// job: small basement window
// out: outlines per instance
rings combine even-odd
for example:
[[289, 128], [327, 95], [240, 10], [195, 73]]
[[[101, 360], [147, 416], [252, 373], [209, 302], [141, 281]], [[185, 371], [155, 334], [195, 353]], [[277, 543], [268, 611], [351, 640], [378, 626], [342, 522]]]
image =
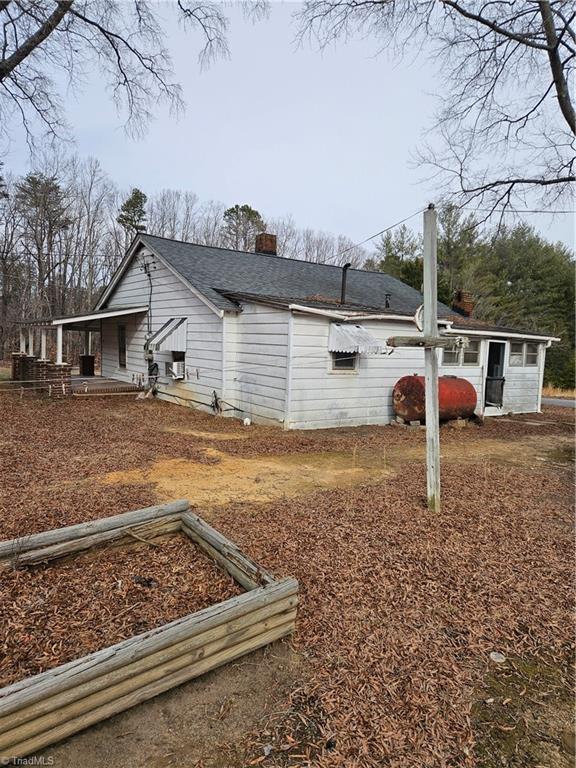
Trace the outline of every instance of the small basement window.
[[358, 357], [358, 353], [344, 352], [331, 352], [332, 362], [332, 370], [337, 371], [352, 371], [356, 370]]
[[524, 355], [524, 346], [522, 342], [511, 342], [510, 347], [510, 352], [509, 365], [518, 367], [523, 366], [524, 362], [523, 353]]
[[525, 366], [534, 366], [538, 365], [538, 344], [534, 343], [526, 343], [525, 348]]

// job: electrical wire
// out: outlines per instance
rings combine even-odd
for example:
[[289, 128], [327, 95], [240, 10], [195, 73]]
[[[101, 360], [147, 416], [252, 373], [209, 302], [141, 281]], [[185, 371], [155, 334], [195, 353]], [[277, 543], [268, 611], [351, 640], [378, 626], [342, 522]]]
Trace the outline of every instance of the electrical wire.
[[[408, 221], [424, 211], [426, 209], [419, 209], [419, 210], [395, 223], [386, 227], [361, 241], [350, 246], [336, 254], [331, 260], [331, 262], [336, 262], [341, 256], [358, 247], [393, 229], [398, 226]], [[289, 257], [293, 259], [298, 259], [304, 253], [304, 249], [301, 249], [295, 256]], [[337, 266], [339, 265], [333, 263], [327, 265]]]
[[335, 258], [338, 258], [349, 251], [366, 243], [385, 233], [398, 226], [408, 221], [424, 211], [426, 209], [419, 209], [419, 210], [397, 222], [383, 229], [361, 241], [345, 249], [338, 254]]

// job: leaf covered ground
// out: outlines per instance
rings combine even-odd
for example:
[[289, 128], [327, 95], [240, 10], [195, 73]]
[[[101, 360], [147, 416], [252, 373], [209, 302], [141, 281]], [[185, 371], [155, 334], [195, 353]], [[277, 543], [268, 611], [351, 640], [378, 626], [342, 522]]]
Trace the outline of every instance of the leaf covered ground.
[[[3, 430], [0, 455], [4, 472], [0, 500], [0, 537], [7, 538], [132, 509], [159, 501], [159, 487], [153, 480], [112, 484], [101, 482], [106, 473], [133, 471], [170, 459], [186, 460], [190, 467], [222, 464], [212, 448], [231, 457], [285, 456], [288, 463], [299, 454], [375, 452], [399, 457], [389, 477], [358, 479], [348, 487], [309, 489], [265, 502], [252, 498], [210, 507], [205, 515], [258, 561], [279, 575], [294, 575], [300, 580], [302, 601], [294, 646], [306, 663], [290, 694], [279, 698], [268, 718], [237, 734], [233, 754], [243, 742], [243, 758], [217, 763], [210, 754], [202, 755], [202, 766], [320, 766], [373, 767], [539, 766], [543, 758], [529, 746], [534, 732], [541, 730], [548, 745], [548, 766], [568, 766], [564, 733], [548, 723], [571, 692], [569, 664], [573, 635], [573, 413], [562, 408], [459, 430], [443, 429], [441, 438], [448, 457], [442, 468], [443, 508], [440, 516], [429, 513], [424, 502], [426, 470], [413, 449], [423, 444], [424, 433], [390, 427], [285, 433], [273, 428], [250, 427], [162, 403], [138, 403], [122, 398], [76, 400], [62, 404], [4, 398], [0, 402]], [[497, 650], [508, 660], [497, 670], [489, 655]], [[499, 684], [504, 673], [511, 675], [511, 695]], [[541, 439], [546, 451], [532, 448]]]

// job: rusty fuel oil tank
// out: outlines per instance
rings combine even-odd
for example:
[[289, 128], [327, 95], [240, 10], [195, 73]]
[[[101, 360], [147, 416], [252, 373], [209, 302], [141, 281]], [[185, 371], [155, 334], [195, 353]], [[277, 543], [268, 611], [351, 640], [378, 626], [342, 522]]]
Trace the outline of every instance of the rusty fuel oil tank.
[[[459, 418], [470, 418], [474, 413], [477, 402], [476, 392], [472, 384], [465, 379], [453, 376], [440, 376], [438, 380], [439, 392], [439, 414], [440, 420], [453, 420]], [[425, 419], [425, 376], [407, 375], [398, 380], [393, 389], [393, 400], [395, 413], [406, 421], [421, 421]]]

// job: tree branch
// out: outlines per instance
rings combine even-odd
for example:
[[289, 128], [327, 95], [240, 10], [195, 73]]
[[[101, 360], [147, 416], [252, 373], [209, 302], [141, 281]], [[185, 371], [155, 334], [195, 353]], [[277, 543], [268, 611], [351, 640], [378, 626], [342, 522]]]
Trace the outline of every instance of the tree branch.
[[529, 47], [541, 50], [548, 50], [550, 44], [538, 43], [531, 40], [529, 35], [523, 34], [518, 34], [494, 22], [487, 19], [480, 15], [467, 10], [453, 0], [441, 0], [442, 4], [451, 8], [459, 14], [467, 19], [472, 20], [482, 25], [487, 27], [497, 34], [517, 41]]
[[[0, 62], [0, 82], [8, 75], [38, 47], [56, 28], [70, 9], [72, 5], [73, 0], [60, 0], [57, 4], [56, 8], [35, 33], [30, 36], [12, 55]], [[0, 8], [0, 11], [5, 9]]]
[[568, 86], [558, 48], [559, 41], [556, 32], [550, 5], [546, 0], [540, 0], [539, 7], [548, 44], [548, 55], [558, 100], [561, 111], [572, 133], [576, 135], [576, 115], [571, 100]]

